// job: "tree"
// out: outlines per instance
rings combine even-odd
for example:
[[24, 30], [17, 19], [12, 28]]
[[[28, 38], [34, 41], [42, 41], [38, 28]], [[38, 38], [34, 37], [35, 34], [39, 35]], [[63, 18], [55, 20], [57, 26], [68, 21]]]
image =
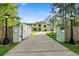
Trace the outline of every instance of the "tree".
[[21, 19], [17, 16], [17, 12], [18, 6], [16, 4], [8, 3], [10, 4], [6, 3], [2, 3], [1, 5], [0, 3], [0, 26], [4, 26], [3, 25], [5, 26], [5, 22], [4, 15], [5, 13], [9, 13], [10, 15], [8, 21], [8, 26], [12, 26], [16, 25], [16, 21]]
[[[52, 5], [56, 6], [56, 8], [59, 8], [60, 19], [62, 19], [62, 24], [63, 22], [65, 26], [69, 24], [70, 23], [69, 19], [71, 18], [68, 18], [72, 12], [74, 15], [75, 16], [76, 9], [75, 7], [75, 3], [56, 3]], [[74, 20], [75, 18], [74, 16]], [[75, 19], [74, 21], [75, 23]], [[68, 17], [66, 17], [66, 16], [67, 16]]]

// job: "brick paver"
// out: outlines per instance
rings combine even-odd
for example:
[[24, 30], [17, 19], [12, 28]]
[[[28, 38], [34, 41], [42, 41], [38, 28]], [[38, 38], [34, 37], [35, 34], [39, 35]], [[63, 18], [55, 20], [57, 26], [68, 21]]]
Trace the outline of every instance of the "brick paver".
[[33, 36], [30, 37], [26, 39], [20, 43], [15, 47], [7, 53], [6, 52], [5, 56], [74, 56], [78, 55], [76, 54], [63, 46], [57, 42], [48, 37], [44, 32], [39, 32], [37, 35]]

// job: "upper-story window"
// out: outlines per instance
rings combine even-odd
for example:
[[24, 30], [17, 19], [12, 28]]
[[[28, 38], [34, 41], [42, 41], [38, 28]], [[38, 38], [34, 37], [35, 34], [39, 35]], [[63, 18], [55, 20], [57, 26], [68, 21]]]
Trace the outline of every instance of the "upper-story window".
[[41, 27], [41, 24], [37, 25], [40, 27]]
[[46, 25], [43, 26], [46, 27]]

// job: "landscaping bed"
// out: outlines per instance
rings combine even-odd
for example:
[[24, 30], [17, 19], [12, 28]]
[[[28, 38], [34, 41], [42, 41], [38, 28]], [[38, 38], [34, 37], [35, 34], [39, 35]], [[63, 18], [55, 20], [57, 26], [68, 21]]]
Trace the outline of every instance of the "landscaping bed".
[[[61, 43], [59, 42], [61, 44], [65, 47], [69, 49], [79, 55], [79, 43], [76, 43], [76, 45], [72, 45], [68, 43]], [[48, 32], [47, 35], [58, 42], [57, 40], [56, 39], [56, 33]]]
[[0, 56], [4, 55], [6, 53], [10, 50], [15, 46], [18, 44], [16, 43], [12, 44], [4, 45], [0, 45]]

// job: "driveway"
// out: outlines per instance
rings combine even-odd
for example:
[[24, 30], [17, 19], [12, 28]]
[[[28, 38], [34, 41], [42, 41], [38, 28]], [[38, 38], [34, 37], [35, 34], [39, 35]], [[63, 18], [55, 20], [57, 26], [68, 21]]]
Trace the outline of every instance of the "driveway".
[[45, 32], [38, 32], [37, 35], [33, 36], [30, 37], [26, 39], [20, 43], [15, 47], [9, 51], [9, 52], [4, 55], [6, 56], [74, 56], [78, 55], [76, 54], [63, 46], [59, 43], [53, 40], [45, 34], [47, 33]]

